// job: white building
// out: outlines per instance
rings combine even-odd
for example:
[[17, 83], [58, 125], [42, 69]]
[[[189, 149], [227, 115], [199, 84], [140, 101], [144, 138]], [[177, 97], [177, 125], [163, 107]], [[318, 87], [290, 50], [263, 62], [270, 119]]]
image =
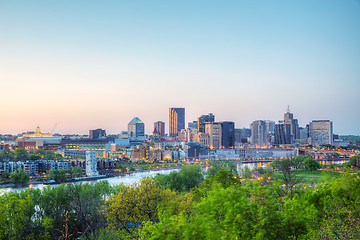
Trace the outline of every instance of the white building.
[[96, 151], [86, 151], [86, 164], [85, 162], [86, 168], [86, 175], [89, 176], [95, 176], [99, 175], [97, 169]]

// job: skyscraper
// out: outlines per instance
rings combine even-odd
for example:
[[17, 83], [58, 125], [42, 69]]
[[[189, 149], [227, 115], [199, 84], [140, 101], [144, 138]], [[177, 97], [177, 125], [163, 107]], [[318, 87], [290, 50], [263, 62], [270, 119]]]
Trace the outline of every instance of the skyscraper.
[[143, 136], [145, 136], [145, 129], [144, 124], [138, 117], [134, 117], [128, 124], [128, 136], [129, 138], [133, 138]]
[[170, 108], [169, 111], [169, 135], [175, 137], [181, 129], [185, 129], [185, 108]]
[[234, 133], [235, 123], [230, 121], [222, 121], [224, 122], [220, 122], [221, 126], [222, 138], [222, 144], [221, 142], [222, 147], [227, 148], [227, 149], [233, 147], [234, 147], [234, 140], [235, 136]]
[[206, 132], [209, 136], [209, 143], [208, 147], [212, 148], [217, 149], [221, 148], [222, 144], [222, 128], [220, 123], [206, 123], [205, 128], [205, 134]]
[[315, 145], [322, 145], [333, 144], [333, 123], [329, 120], [313, 120], [309, 125], [309, 132], [310, 144]]
[[274, 143], [275, 145], [290, 144], [292, 143], [291, 138], [291, 125], [287, 123], [283, 122], [278, 122], [280, 123], [275, 124], [274, 135], [275, 135], [275, 139]]
[[211, 113], [207, 114], [209, 115], [203, 115], [199, 117], [197, 123], [197, 127], [199, 132], [205, 132], [205, 124], [208, 123], [213, 123], [215, 120], [215, 116]]
[[162, 137], [165, 136], [165, 123], [161, 121], [158, 121], [154, 123], [154, 135], [157, 135]]
[[248, 142], [248, 138], [251, 137], [251, 129], [247, 128], [244, 128], [240, 129], [234, 129], [234, 139], [235, 143], [246, 143]]
[[252, 122], [250, 126], [251, 128], [251, 143], [253, 144], [260, 145], [264, 145], [268, 144], [269, 141], [268, 136], [268, 131], [266, 122], [262, 120], [257, 120], [253, 122]]
[[290, 129], [292, 137], [292, 140], [290, 141], [294, 142], [294, 140], [299, 139], [300, 139], [300, 132], [299, 127], [298, 120], [293, 118], [293, 114], [290, 111], [289, 105], [287, 111], [284, 115], [284, 122], [288, 124], [290, 124]]

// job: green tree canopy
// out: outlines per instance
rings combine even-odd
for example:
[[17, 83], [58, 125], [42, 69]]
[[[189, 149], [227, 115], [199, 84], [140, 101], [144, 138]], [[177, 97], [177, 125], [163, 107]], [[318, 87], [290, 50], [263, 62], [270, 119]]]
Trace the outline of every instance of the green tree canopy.
[[29, 158], [29, 156], [27, 150], [23, 148], [19, 148], [15, 150], [15, 157], [16, 155], [15, 160], [17, 161], [21, 161], [28, 160]]
[[7, 149], [6, 149], [0, 152], [0, 161], [12, 161], [15, 157], [15, 156], [14, 152], [11, 151]]
[[16, 184], [21, 183], [23, 184], [29, 181], [30, 178], [28, 173], [27, 173], [22, 169], [24, 168], [18, 168], [17, 170], [10, 174], [11, 180]]
[[303, 161], [304, 167], [305, 165], [306, 170], [310, 170], [311, 172], [314, 171], [318, 170], [321, 166], [320, 166], [319, 162], [318, 162], [314, 159], [311, 157], [306, 157]]

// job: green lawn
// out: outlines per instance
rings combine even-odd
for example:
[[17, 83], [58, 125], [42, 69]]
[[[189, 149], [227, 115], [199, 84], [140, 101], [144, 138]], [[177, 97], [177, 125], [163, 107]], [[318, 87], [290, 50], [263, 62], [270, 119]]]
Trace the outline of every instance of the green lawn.
[[[341, 173], [329, 171], [311, 171], [313, 172], [306, 170], [297, 170], [295, 171], [294, 171], [298, 177], [302, 178], [304, 183], [316, 183], [320, 181], [324, 180], [328, 177], [325, 176], [331, 177], [329, 178], [334, 178], [338, 177]], [[282, 172], [274, 172], [273, 177], [276, 179], [281, 179]]]

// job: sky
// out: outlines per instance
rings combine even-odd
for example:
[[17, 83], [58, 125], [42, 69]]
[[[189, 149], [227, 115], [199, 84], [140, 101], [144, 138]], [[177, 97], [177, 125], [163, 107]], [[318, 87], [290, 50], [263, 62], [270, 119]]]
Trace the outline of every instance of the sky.
[[146, 132], [151, 133], [155, 121], [164, 121], [168, 132], [169, 107], [186, 107], [186, 122], [194, 121], [202, 114], [214, 113], [216, 121], [234, 121], [236, 128], [248, 127], [253, 120], [282, 120], [288, 106], [303, 127], [312, 120], [329, 119], [334, 123], [334, 133], [360, 135], [360, 0], [335, 1], [331, 0], [306, 0], [302, 1], [274, 0], [243, 0], [229, 1], [201, 0], [182, 1], [82, 0], [43, 1], [37, 0], [0, 0], [0, 134], [14, 134], [34, 130], [38, 124], [43, 132], [74, 133], [87, 134], [89, 129], [102, 128], [109, 134], [127, 130], [127, 123], [137, 116], [145, 123]]

